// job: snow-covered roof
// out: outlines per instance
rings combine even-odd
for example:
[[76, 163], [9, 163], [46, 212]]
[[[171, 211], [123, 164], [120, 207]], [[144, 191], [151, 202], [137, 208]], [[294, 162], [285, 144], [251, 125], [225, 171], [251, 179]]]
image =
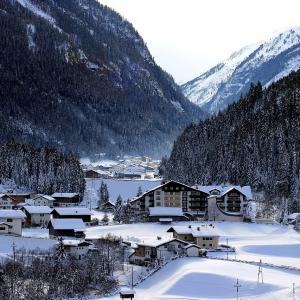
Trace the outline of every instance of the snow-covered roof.
[[136, 244], [139, 246], [153, 247], [157, 247], [161, 246], [165, 244], [167, 244], [174, 241], [177, 241], [184, 244], [188, 244], [189, 243], [175, 238], [170, 238], [172, 239], [164, 240], [155, 240], [146, 242], [138, 243]]
[[201, 249], [201, 247], [195, 244], [189, 244], [184, 247], [186, 249], [193, 247], [197, 247], [195, 248]]
[[250, 186], [231, 186], [213, 185], [204, 186], [202, 185], [197, 185], [197, 184], [192, 187], [205, 193], [210, 194], [211, 191], [216, 190], [220, 191], [220, 196], [222, 196], [226, 194], [230, 191], [234, 189], [238, 190], [240, 192], [245, 195], [248, 200], [252, 200], [253, 199], [252, 195], [252, 191]]
[[50, 214], [52, 210], [50, 207], [46, 206], [24, 206], [24, 209], [30, 214]]
[[49, 201], [54, 201], [55, 200], [52, 196], [46, 195], [38, 195], [33, 199], [36, 200], [39, 198], [44, 198]]
[[85, 225], [82, 219], [73, 219], [69, 218], [67, 219], [53, 219], [50, 221], [54, 229], [63, 230], [73, 230], [71, 229], [78, 230], [83, 230], [85, 229]]
[[189, 234], [193, 236], [194, 237], [218, 237], [219, 235], [215, 229], [213, 227], [204, 225], [202, 226], [193, 227], [191, 226], [174, 226], [170, 228], [167, 232], [172, 232], [174, 231], [179, 234]]
[[57, 193], [53, 193], [51, 196], [51, 197], [56, 198], [71, 198], [75, 197], [79, 195], [78, 193], [61, 193], [55, 192]]
[[68, 239], [64, 239], [63, 242], [64, 245], [67, 246], [85, 246], [83, 245], [89, 246], [93, 245], [93, 243], [85, 241], [85, 240]]
[[92, 213], [88, 208], [82, 207], [64, 207], [60, 208], [56, 208], [54, 209], [58, 214], [63, 216], [64, 215], [92, 215]]
[[151, 207], [149, 208], [150, 216], [183, 216], [183, 213], [181, 208], [173, 207]]
[[0, 218], [7, 218], [18, 219], [22, 219], [26, 218], [25, 214], [20, 210], [10, 210], [6, 209], [4, 210], [0, 210]]

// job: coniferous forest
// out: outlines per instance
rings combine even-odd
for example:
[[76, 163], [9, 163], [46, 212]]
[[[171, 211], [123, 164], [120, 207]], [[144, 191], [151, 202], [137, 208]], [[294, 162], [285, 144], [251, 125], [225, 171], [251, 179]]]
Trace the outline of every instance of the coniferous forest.
[[300, 71], [291, 74], [263, 90], [260, 83], [251, 86], [247, 95], [241, 97], [240, 101], [232, 105], [228, 109], [217, 116], [199, 123], [190, 125], [176, 141], [169, 159], [164, 159], [161, 166], [161, 170], [167, 178], [175, 179], [186, 183], [195, 184], [229, 183], [243, 185], [250, 185], [257, 191], [264, 191], [267, 199], [272, 203], [288, 198], [290, 206], [299, 205], [300, 175]]
[[14, 143], [11, 143], [0, 146], [0, 183], [4, 183], [9, 180], [13, 180], [17, 186], [22, 186], [33, 191], [38, 193], [49, 194], [56, 192], [68, 192], [70, 191], [79, 193], [83, 195], [85, 185], [84, 176], [77, 156], [73, 154], [65, 154], [53, 149], [45, 147], [41, 148], [35, 148], [31, 145], [27, 145]]

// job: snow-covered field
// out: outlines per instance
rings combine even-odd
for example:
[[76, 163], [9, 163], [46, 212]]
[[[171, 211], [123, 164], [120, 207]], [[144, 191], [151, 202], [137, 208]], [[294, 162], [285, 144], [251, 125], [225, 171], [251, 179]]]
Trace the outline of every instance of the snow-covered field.
[[[237, 299], [234, 285], [238, 277], [241, 285], [240, 292], [240, 299], [273, 300], [292, 299], [292, 283], [296, 284], [296, 299], [300, 299], [300, 272], [276, 268], [263, 267], [264, 284], [257, 284], [258, 266], [242, 263], [223, 260], [216, 260], [201, 258], [181, 258], [172, 262], [137, 286], [135, 299], [200, 299], [204, 300], [225, 299]], [[223, 222], [214, 222], [215, 227], [221, 237], [220, 242], [225, 244], [228, 238], [228, 244], [236, 248], [236, 254], [229, 254], [229, 258], [235, 258], [240, 260], [257, 261], [261, 260], [266, 263], [300, 268], [300, 234], [287, 226]], [[141, 223], [143, 224], [115, 225], [91, 227], [87, 229], [87, 238], [104, 236], [109, 233], [121, 236], [126, 240], [135, 242], [156, 240], [158, 235], [163, 238], [172, 237], [166, 231], [171, 225], [163, 225], [156, 223]], [[4, 236], [0, 236], [0, 256], [11, 252], [13, 241], [20, 248], [34, 249], [36, 247], [46, 249], [54, 245], [54, 241], [46, 239], [48, 230], [33, 230], [25, 229], [21, 238]], [[180, 222], [172, 224], [186, 226], [190, 224], [195, 226], [204, 224], [200, 222]], [[226, 258], [226, 253], [210, 253], [209, 256]], [[119, 299], [118, 295], [102, 299], [112, 300]]]
[[[172, 262], [142, 283], [136, 289], [136, 299], [200, 299], [204, 300], [223, 299], [236, 299], [234, 284], [238, 278], [241, 285], [240, 299], [275, 300], [292, 299], [292, 284], [296, 282], [296, 291], [300, 298], [300, 272], [263, 267], [264, 284], [257, 284], [258, 266], [228, 261], [211, 260], [199, 258], [184, 258]], [[262, 260], [263, 262], [300, 268], [300, 234], [286, 226], [223, 222], [215, 222], [214, 224], [221, 237], [220, 242], [225, 244], [228, 238], [228, 244], [236, 248], [236, 254], [229, 254], [229, 258], [235, 258], [240, 260], [257, 261]], [[159, 236], [166, 239], [172, 236], [165, 231], [171, 226], [155, 223], [147, 224], [119, 225], [89, 228], [87, 232], [87, 237], [95, 237], [112, 233], [132, 242], [148, 241], [154, 240]], [[226, 253], [209, 253], [214, 257], [226, 257]], [[187, 225], [192, 223], [190, 222], [179, 222], [175, 225]], [[118, 295], [107, 299], [119, 299]], [[195, 226], [202, 223], [192, 222]]]

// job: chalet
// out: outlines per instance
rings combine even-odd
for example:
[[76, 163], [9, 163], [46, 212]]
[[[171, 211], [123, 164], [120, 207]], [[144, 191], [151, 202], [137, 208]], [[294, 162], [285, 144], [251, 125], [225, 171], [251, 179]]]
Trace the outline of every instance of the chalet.
[[192, 243], [202, 248], [207, 249], [214, 249], [218, 248], [219, 244], [219, 236], [214, 228], [210, 226], [203, 225], [203, 226], [194, 227], [190, 226], [175, 226], [170, 228], [167, 232], [173, 233], [173, 238], [179, 239], [187, 242]]
[[149, 265], [154, 263], [157, 261], [159, 262], [169, 260], [173, 257], [178, 256], [184, 255], [185, 252], [184, 247], [188, 245], [188, 242], [183, 241], [176, 239], [173, 239], [163, 242], [159, 240], [149, 243], [139, 243], [135, 249], [134, 253], [129, 256], [129, 262], [133, 264], [142, 265]]
[[14, 210], [6, 209], [4, 210], [0, 210], [0, 234], [7, 234], [22, 235], [22, 224], [26, 216], [23, 212], [19, 210]]
[[53, 219], [80, 219], [84, 222], [91, 222], [91, 219], [92, 213], [88, 208], [82, 207], [60, 207], [58, 208], [54, 208], [51, 214], [52, 214]]
[[157, 221], [161, 218], [172, 218], [176, 219], [180, 216], [173, 216], [166, 213], [162, 215], [153, 214], [153, 208], [176, 208], [169, 210], [175, 212], [181, 210], [182, 214], [192, 220], [197, 219], [216, 221], [243, 221], [247, 212], [246, 208], [249, 202], [252, 198], [251, 188], [248, 186], [243, 187], [237, 186], [228, 187], [226, 186], [190, 186], [174, 181], [169, 181], [151, 190], [146, 192], [140, 196], [131, 200], [132, 207], [137, 219], [144, 221]]
[[37, 195], [33, 200], [33, 205], [36, 206], [47, 206], [51, 208], [55, 207], [54, 206], [54, 202], [55, 200], [52, 196], [46, 195]]
[[47, 227], [48, 224], [50, 220], [50, 216], [52, 209], [47, 206], [33, 206], [27, 205], [29, 206], [23, 206], [22, 209], [26, 216], [26, 219], [25, 224], [28, 226], [34, 226]]
[[48, 225], [49, 233], [50, 237], [69, 237], [84, 238], [85, 236], [85, 226], [84, 222], [80, 219], [51, 219]]
[[194, 186], [195, 188], [203, 191], [209, 194], [207, 201], [207, 220], [212, 221], [243, 221], [246, 216], [246, 209], [248, 204], [252, 199], [252, 194], [250, 186], [246, 186], [242, 187], [238, 186]]
[[[193, 218], [193, 216], [200, 216], [204, 217], [206, 211], [207, 205], [207, 197], [209, 194], [186, 185], [175, 181], [169, 181], [151, 190], [146, 192], [140, 196], [136, 198], [131, 201], [132, 206], [137, 218], [144, 220], [150, 220], [149, 215], [149, 209], [153, 207], [158, 207], [175, 208], [180, 209], [183, 214], [189, 218]], [[173, 217], [171, 216], [163, 215], [166, 217]]]
[[101, 170], [97, 170], [89, 169], [84, 171], [84, 177], [90, 179], [96, 179], [103, 178], [103, 179], [107, 178], [111, 178], [112, 176], [112, 174], [108, 171]]
[[106, 202], [100, 205], [102, 206], [100, 207], [102, 211], [107, 212], [113, 212], [115, 210], [115, 206], [112, 202], [108, 201], [109, 202]]
[[55, 199], [54, 202], [54, 207], [62, 207], [75, 206], [79, 205], [80, 201], [80, 197], [78, 193], [55, 193], [50, 196]]
[[79, 260], [86, 256], [93, 246], [93, 243], [84, 240], [68, 239], [64, 239], [63, 241], [65, 253]]
[[13, 197], [12, 199], [9, 195], [5, 194], [0, 194], [0, 209], [13, 209], [14, 204], [13, 203]]

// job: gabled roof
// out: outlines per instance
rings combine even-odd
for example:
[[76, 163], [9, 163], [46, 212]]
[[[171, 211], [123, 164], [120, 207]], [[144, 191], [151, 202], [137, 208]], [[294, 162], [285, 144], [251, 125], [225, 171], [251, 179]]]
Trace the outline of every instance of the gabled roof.
[[248, 200], [252, 200], [253, 199], [252, 195], [252, 191], [250, 186], [230, 186], [214, 185], [210, 185], [206, 186], [202, 185], [195, 185], [192, 187], [203, 192], [209, 194], [211, 191], [216, 190], [220, 191], [220, 196], [223, 196], [232, 190], [235, 189], [244, 195]]
[[0, 210], [0, 218], [4, 218], [21, 219], [25, 219], [26, 217], [24, 213], [20, 210], [10, 210], [6, 209], [4, 210]]
[[63, 193], [55, 192], [57, 193], [53, 193], [51, 196], [51, 197], [56, 198], [72, 198], [80, 195], [77, 193]]
[[30, 214], [50, 214], [52, 211], [52, 209], [47, 206], [24, 206], [23, 209], [25, 210]]
[[[186, 185], [186, 184], [181, 183], [174, 180], [169, 180], [171, 181], [168, 181], [152, 189], [145, 192], [141, 195], [140, 196], [135, 198], [130, 201], [132, 202], [137, 201], [137, 200], [154, 191], [167, 185], [171, 183], [175, 183], [186, 187], [186, 188], [191, 189], [195, 191], [200, 191], [194, 187]], [[205, 191], [204, 193], [206, 193]]]
[[[85, 225], [82, 219], [52, 219], [49, 224], [53, 224], [52, 225], [55, 230], [85, 230]], [[49, 225], [48, 226], [49, 228]]]
[[92, 213], [88, 208], [84, 207], [61, 207], [53, 209], [53, 213], [55, 210], [59, 215], [64, 216], [68, 215], [69, 216], [76, 216], [87, 215], [92, 215]]
[[10, 195], [6, 194], [0, 194], [0, 198], [7, 196], [5, 197], [8, 197], [12, 202], [14, 200]]
[[215, 229], [209, 226], [199, 226], [195, 227], [183, 226], [173, 226], [166, 231], [169, 232], [174, 232], [174, 231], [179, 234], [191, 235], [194, 237], [218, 237], [219, 235]]
[[182, 208], [180, 207], [150, 207], [149, 210], [150, 216], [183, 216]]

